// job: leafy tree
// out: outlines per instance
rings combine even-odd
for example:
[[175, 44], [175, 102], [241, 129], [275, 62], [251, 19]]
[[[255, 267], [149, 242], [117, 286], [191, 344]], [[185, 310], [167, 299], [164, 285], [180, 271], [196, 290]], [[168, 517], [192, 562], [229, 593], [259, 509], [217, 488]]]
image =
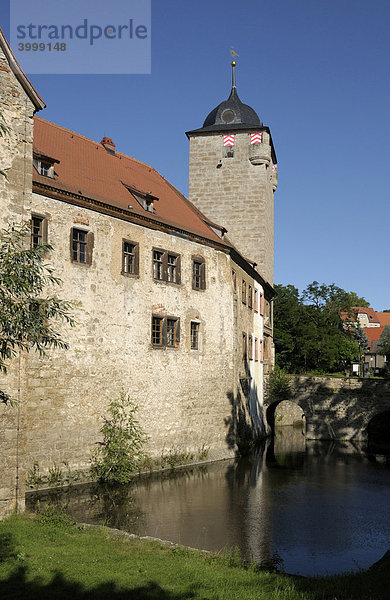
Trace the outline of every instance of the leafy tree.
[[[51, 267], [44, 262], [46, 254], [53, 248], [48, 244], [41, 244], [33, 248], [29, 246], [30, 230], [27, 225], [13, 225], [0, 232], [0, 372], [7, 374], [7, 362], [16, 356], [17, 352], [35, 350], [43, 357], [48, 348], [69, 348], [54, 327], [55, 322], [62, 321], [73, 326], [74, 322], [71, 312], [71, 303], [63, 301], [49, 293], [49, 287], [60, 285], [61, 281], [55, 276]], [[0, 390], [0, 401], [12, 403], [12, 399], [4, 391]]]
[[381, 354], [386, 356], [389, 361], [390, 357], [390, 326], [385, 326], [382, 333], [377, 345], [377, 352]]
[[342, 369], [358, 355], [358, 345], [346, 328], [341, 317], [341, 311], [353, 315], [352, 307], [357, 302], [361, 303], [364, 299], [360, 298], [353, 292], [346, 292], [334, 284], [326, 285], [314, 281], [300, 294], [294, 286], [275, 285], [278, 296], [275, 302], [274, 313], [274, 333], [277, 364], [288, 371], [293, 372], [305, 372], [315, 370], [325, 372], [332, 372]]

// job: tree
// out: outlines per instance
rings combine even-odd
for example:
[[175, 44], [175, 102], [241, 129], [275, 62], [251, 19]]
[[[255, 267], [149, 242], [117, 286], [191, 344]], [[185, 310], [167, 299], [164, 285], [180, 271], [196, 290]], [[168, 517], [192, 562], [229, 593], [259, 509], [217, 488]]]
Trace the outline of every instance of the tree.
[[390, 357], [390, 326], [385, 326], [376, 347], [377, 353], [379, 353], [386, 356], [389, 361]]
[[368, 351], [369, 347], [369, 341], [367, 336], [365, 332], [361, 326], [359, 324], [352, 329], [351, 328], [351, 333], [353, 337], [357, 342], [362, 352], [365, 353]]
[[[43, 261], [52, 247], [45, 243], [30, 248], [30, 229], [28, 225], [13, 225], [0, 232], [0, 372], [7, 374], [7, 363], [20, 351], [30, 352], [33, 348], [43, 357], [48, 348], [69, 348], [53, 325], [61, 320], [73, 326], [74, 322], [71, 312], [71, 303], [63, 301], [48, 293], [51, 287], [60, 285], [61, 281], [55, 276], [51, 267]], [[0, 389], [0, 402], [12, 402], [12, 398]]]
[[305, 372], [315, 370], [325, 372], [333, 372], [342, 369], [358, 356], [358, 345], [349, 331], [345, 327], [340, 313], [353, 314], [352, 308], [356, 301], [364, 300], [352, 292], [346, 292], [334, 284], [326, 285], [314, 281], [300, 294], [294, 286], [275, 286], [278, 295], [275, 301], [274, 312], [274, 334], [277, 365], [291, 372]]

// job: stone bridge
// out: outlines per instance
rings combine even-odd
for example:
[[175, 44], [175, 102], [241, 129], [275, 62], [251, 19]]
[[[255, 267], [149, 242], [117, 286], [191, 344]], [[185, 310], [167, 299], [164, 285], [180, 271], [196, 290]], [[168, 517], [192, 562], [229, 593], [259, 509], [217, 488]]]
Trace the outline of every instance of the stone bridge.
[[[368, 427], [374, 418], [381, 419], [378, 415], [390, 416], [390, 381], [384, 380], [307, 376], [292, 376], [292, 396], [288, 399], [294, 402], [301, 408], [306, 420], [306, 438], [311, 439], [325, 439], [366, 441], [368, 437]], [[268, 426], [273, 430], [275, 410], [282, 400], [264, 400], [264, 413]]]

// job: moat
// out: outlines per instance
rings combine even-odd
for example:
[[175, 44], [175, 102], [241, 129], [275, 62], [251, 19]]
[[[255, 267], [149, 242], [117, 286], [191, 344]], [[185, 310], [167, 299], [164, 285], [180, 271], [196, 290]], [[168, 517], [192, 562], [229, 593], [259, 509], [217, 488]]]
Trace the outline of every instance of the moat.
[[307, 441], [299, 429], [284, 427], [277, 430], [275, 440], [268, 440], [253, 456], [237, 461], [225, 461], [136, 479], [131, 485], [118, 487], [86, 485], [60, 490], [27, 494], [27, 508], [33, 510], [38, 499], [42, 508], [48, 502], [67, 503], [67, 511], [81, 522], [103, 524], [141, 535], [153, 536], [196, 548], [215, 550], [238, 547], [244, 557], [263, 565], [275, 566], [287, 572], [305, 575], [323, 575], [368, 568], [390, 548], [390, 520], [388, 514], [390, 503], [390, 457], [370, 453], [352, 443]]

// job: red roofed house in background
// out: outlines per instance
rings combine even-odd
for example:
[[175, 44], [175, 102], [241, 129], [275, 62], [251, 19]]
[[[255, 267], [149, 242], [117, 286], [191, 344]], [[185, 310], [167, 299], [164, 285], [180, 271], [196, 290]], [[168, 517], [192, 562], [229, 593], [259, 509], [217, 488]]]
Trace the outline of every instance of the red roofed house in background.
[[[276, 187], [276, 158], [270, 133], [253, 110], [239, 100], [234, 84], [230, 98], [209, 114], [202, 128], [188, 133], [192, 149], [190, 184], [194, 205], [152, 167], [122, 153], [108, 136], [97, 142], [33, 115], [46, 106], [19, 66], [0, 29], [0, 109], [10, 132], [0, 140], [0, 164], [9, 177], [0, 177], [1, 227], [14, 222], [31, 224], [31, 245], [47, 240], [55, 247], [49, 258], [55, 272], [63, 281], [60, 296], [75, 303], [76, 326], [60, 332], [71, 348], [67, 351], [52, 350], [42, 359], [34, 352], [11, 361], [9, 374], [1, 380], [1, 388], [20, 399], [17, 411], [1, 405], [0, 450], [4, 458], [0, 480], [0, 513], [23, 506], [27, 474], [37, 462], [42, 473], [66, 461], [71, 469], [88, 469], [109, 400], [127, 391], [139, 407], [139, 421], [150, 438], [146, 450], [154, 458], [171, 449], [196, 455], [206, 447], [210, 460], [235, 455], [244, 422], [256, 437], [265, 434], [266, 426], [262, 414], [263, 376], [273, 365], [272, 319], [273, 235], [273, 194]], [[234, 212], [240, 202], [250, 221], [243, 238]], [[198, 150], [205, 145], [213, 145], [213, 165], [203, 164]], [[233, 203], [228, 189], [234, 178], [245, 187]], [[220, 200], [228, 225], [212, 206]], [[209, 213], [202, 199], [212, 189]], [[224, 147], [224, 135], [233, 136], [234, 146]]]
[[377, 346], [384, 327], [390, 325], [390, 313], [376, 311], [371, 307], [352, 307], [352, 314], [343, 313], [341, 316], [343, 320], [348, 321], [355, 320], [364, 331], [369, 341], [369, 348], [364, 357], [364, 362], [368, 364], [369, 368], [372, 369], [374, 375], [382, 375], [387, 366], [386, 357], [377, 353]]

